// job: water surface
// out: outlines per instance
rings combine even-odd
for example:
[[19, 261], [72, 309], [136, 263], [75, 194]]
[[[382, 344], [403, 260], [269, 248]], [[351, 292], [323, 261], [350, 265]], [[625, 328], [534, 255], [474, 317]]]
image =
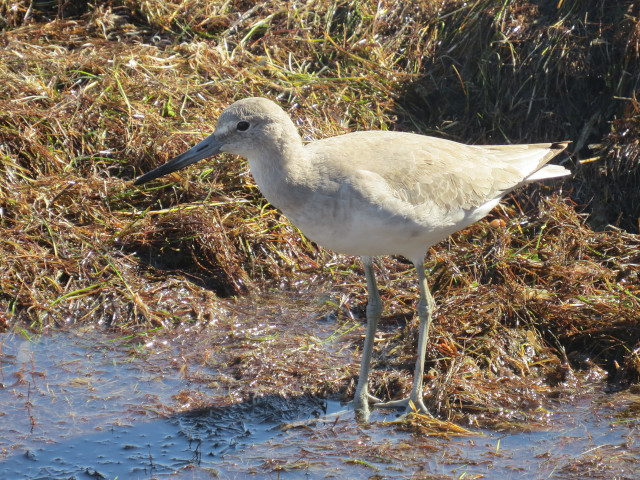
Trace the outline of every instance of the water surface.
[[337, 478], [344, 479], [477, 478], [524, 479], [559, 478], [640, 478], [640, 440], [638, 414], [640, 396], [629, 392], [588, 394], [577, 400], [556, 405], [549, 413], [551, 421], [538, 431], [500, 432], [475, 429], [470, 437], [453, 438], [429, 437], [407, 433], [385, 422], [396, 419], [396, 413], [375, 410], [369, 424], [357, 424], [352, 412], [338, 402], [310, 397], [285, 398], [275, 395], [234, 404], [222, 401], [205, 406], [184, 404], [198, 392], [210, 395], [217, 387], [194, 381], [193, 369], [208, 367], [194, 364], [189, 371], [177, 361], [181, 350], [166, 340], [165, 345], [133, 346], [96, 331], [73, 332], [28, 338], [19, 334], [0, 334], [0, 479], [149, 479], [156, 478], [189, 479], [224, 478]]

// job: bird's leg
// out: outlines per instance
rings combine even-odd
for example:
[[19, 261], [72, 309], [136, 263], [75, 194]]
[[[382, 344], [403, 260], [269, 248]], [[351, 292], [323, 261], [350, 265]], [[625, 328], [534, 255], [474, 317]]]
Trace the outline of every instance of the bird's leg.
[[429, 290], [425, 274], [423, 261], [414, 263], [418, 276], [420, 292], [420, 298], [417, 309], [420, 321], [418, 346], [417, 351], [418, 356], [416, 362], [414, 377], [414, 384], [410, 395], [410, 399], [421, 413], [428, 414], [428, 411], [424, 405], [422, 396], [424, 367], [426, 352], [426, 348], [429, 337], [429, 333], [432, 320], [432, 314], [434, 307], [434, 301]]
[[413, 387], [409, 397], [404, 399], [384, 403], [376, 404], [376, 406], [399, 408], [405, 408], [408, 412], [412, 411], [411, 402], [420, 413], [429, 414], [428, 410], [424, 404], [422, 396], [424, 365], [426, 353], [426, 349], [432, 318], [432, 313], [434, 306], [434, 302], [427, 285], [426, 277], [422, 260], [414, 262], [418, 276], [420, 295], [417, 309], [420, 321], [416, 363]]
[[353, 402], [354, 409], [366, 414], [369, 410], [368, 401], [379, 402], [380, 400], [368, 393], [368, 377], [376, 330], [378, 322], [381, 317], [382, 309], [382, 303], [377, 286], [371, 257], [362, 256], [362, 260], [367, 284], [368, 300], [366, 309], [367, 323], [367, 330], [362, 355], [362, 359], [359, 378]]

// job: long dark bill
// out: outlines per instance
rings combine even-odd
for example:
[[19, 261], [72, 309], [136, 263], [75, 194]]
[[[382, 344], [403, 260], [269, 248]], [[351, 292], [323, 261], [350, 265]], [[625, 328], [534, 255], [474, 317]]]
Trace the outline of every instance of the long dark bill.
[[162, 176], [166, 175], [184, 168], [191, 164], [219, 153], [222, 146], [222, 144], [212, 135], [187, 151], [181, 154], [157, 168], [139, 177], [134, 181], [134, 185], [140, 185]]

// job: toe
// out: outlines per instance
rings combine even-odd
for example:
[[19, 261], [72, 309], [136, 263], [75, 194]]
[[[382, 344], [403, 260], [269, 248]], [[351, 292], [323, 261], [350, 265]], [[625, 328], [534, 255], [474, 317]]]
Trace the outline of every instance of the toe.
[[389, 408], [404, 409], [408, 413], [415, 412], [431, 416], [423, 401], [421, 398], [414, 399], [410, 398], [411, 397], [387, 402], [381, 402], [373, 404], [375, 407], [384, 408]]
[[380, 399], [370, 394], [367, 394], [367, 398], [369, 402], [375, 405], [376, 405], [382, 402]]
[[403, 399], [396, 400], [385, 402], [378, 402], [374, 404], [374, 406], [382, 408], [394, 408], [401, 409], [408, 408], [409, 406], [409, 401], [408, 397]]

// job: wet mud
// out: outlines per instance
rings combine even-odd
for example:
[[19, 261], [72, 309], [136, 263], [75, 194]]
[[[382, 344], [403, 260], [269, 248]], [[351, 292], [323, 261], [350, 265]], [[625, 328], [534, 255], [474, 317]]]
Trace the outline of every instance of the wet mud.
[[[167, 339], [164, 348], [145, 353], [143, 347], [132, 348], [127, 340], [94, 331], [73, 331], [28, 338], [18, 333], [2, 334], [0, 364], [0, 478], [22, 479], [103, 478], [109, 479], [196, 478], [398, 478], [637, 478], [640, 473], [639, 395], [631, 391], [606, 394], [602, 385], [593, 385], [577, 399], [550, 404], [543, 416], [547, 420], [507, 432], [469, 427], [467, 436], [428, 436], [405, 431], [395, 412], [375, 409], [368, 423], [357, 423], [351, 410], [340, 402], [307, 395], [288, 397], [271, 394], [229, 404], [218, 391], [218, 403], [211, 394], [211, 386], [194, 380], [193, 369], [209, 368], [191, 364], [192, 370], [175, 366], [180, 350]], [[198, 398], [197, 392], [209, 399], [207, 407], [185, 403], [186, 398]]]

